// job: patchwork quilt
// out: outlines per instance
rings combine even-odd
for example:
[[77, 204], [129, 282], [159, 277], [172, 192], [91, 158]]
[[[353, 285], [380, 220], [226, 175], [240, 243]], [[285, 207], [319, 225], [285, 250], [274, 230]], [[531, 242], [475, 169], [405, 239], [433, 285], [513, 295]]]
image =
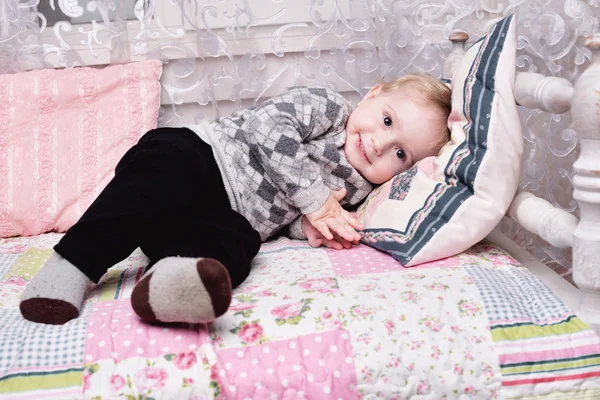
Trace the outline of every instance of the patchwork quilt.
[[61, 234], [44, 234], [36, 237], [0, 239], [0, 399], [196, 399], [562, 399], [600, 399], [600, 338], [543, 284], [504, 251], [486, 241], [457, 256], [406, 269], [391, 257], [363, 244], [349, 250], [312, 249], [305, 242], [282, 239], [264, 244], [254, 263], [250, 278], [235, 291], [230, 311], [210, 325], [149, 325], [139, 321], [128, 302], [133, 286], [142, 275], [147, 259], [139, 250], [108, 271], [103, 280], [87, 298], [80, 317], [60, 327], [24, 321], [17, 308], [20, 294], [50, 254]]

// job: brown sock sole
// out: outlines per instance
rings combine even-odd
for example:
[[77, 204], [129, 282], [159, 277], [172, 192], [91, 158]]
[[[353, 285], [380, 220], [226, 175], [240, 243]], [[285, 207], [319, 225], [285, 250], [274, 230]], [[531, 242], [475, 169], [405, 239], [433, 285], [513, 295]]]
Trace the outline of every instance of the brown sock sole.
[[215, 317], [219, 317], [227, 311], [232, 299], [232, 287], [229, 274], [226, 268], [217, 260], [209, 258], [198, 260], [197, 267], [198, 273], [203, 283], [205, 288], [210, 295], [213, 306]]
[[38, 298], [33, 298], [22, 301], [20, 304], [20, 310], [24, 318], [30, 321], [34, 322], [57, 325], [61, 325], [79, 316], [79, 311], [75, 306], [68, 302], [56, 299]]

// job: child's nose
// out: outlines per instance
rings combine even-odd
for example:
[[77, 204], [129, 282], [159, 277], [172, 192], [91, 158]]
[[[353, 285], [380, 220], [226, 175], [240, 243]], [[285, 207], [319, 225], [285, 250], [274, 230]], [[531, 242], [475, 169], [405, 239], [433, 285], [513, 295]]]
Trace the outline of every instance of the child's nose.
[[381, 154], [381, 150], [380, 141], [377, 139], [373, 137], [371, 138], [372, 142], [372, 146], [374, 151], [377, 156], [380, 156]]
[[389, 146], [391, 144], [391, 140], [385, 137], [387, 136], [385, 135], [379, 135], [376, 137], [372, 137], [373, 147], [374, 151], [377, 156], [381, 156]]

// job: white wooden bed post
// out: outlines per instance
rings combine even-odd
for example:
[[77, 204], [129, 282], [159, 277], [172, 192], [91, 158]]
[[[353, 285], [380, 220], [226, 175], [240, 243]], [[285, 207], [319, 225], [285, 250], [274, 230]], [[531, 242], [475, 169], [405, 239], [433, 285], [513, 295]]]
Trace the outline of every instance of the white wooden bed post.
[[574, 175], [573, 181], [574, 189], [573, 196], [580, 206], [581, 217], [574, 234], [573, 257], [573, 278], [581, 293], [581, 301], [578, 314], [583, 320], [590, 324], [596, 329], [600, 329], [600, 32], [586, 40], [586, 45], [593, 53], [592, 63], [581, 76], [576, 85], [571, 110], [573, 121], [573, 128], [578, 134], [580, 146], [580, 156], [573, 165]]
[[456, 31], [451, 33], [449, 39], [452, 43], [453, 49], [445, 61], [443, 72], [443, 78], [450, 79], [452, 78], [453, 73], [460, 62], [466, 51], [465, 45], [469, 38], [469, 36], [467, 33], [460, 31]]
[[[571, 110], [573, 121], [573, 128], [579, 136], [580, 148], [580, 156], [574, 164], [574, 197], [580, 206], [581, 220], [528, 192], [519, 192], [515, 197], [506, 215], [520, 224], [524, 229], [539, 236], [554, 246], [561, 248], [573, 247], [573, 278], [580, 291], [580, 300], [576, 312], [580, 318], [597, 330], [600, 330], [600, 33], [586, 39], [586, 45], [593, 53], [592, 65], [582, 74], [575, 87], [568, 81], [562, 78], [548, 77], [535, 73], [517, 73], [514, 91], [516, 104], [532, 109], [539, 109], [554, 113], [563, 113]], [[468, 39], [468, 35], [462, 32], [455, 32], [450, 37], [454, 47], [444, 66], [444, 78], [451, 78], [457, 62], [465, 54], [465, 43]]]

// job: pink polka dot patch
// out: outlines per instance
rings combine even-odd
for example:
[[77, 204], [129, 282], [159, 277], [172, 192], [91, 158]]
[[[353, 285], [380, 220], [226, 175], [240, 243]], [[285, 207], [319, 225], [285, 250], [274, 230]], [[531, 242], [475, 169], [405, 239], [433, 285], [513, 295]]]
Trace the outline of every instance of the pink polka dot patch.
[[336, 275], [347, 276], [368, 273], [380, 273], [394, 271], [405, 271], [426, 268], [457, 265], [458, 261], [454, 258], [449, 258], [422, 264], [412, 267], [405, 267], [391, 256], [374, 248], [361, 244], [350, 249], [339, 250], [329, 249], [325, 249]]
[[159, 357], [167, 354], [193, 351], [210, 340], [206, 325], [190, 325], [189, 327], [149, 325], [140, 320], [131, 307], [129, 299], [122, 301], [110, 301], [97, 303], [91, 306], [92, 310], [89, 317], [84, 359], [86, 363], [104, 359], [111, 359], [118, 361], [137, 356], [147, 358]]
[[349, 249], [340, 250], [328, 249], [326, 250], [336, 275], [354, 275], [368, 273], [377, 273], [402, 270], [406, 269], [397, 261], [392, 257], [385, 253], [368, 246], [362, 244]]
[[256, 346], [233, 349], [222, 350], [217, 353], [219, 383], [225, 398], [246, 399], [268, 399], [272, 398], [283, 399], [358, 399], [356, 385], [357, 381], [349, 334], [345, 329], [317, 334], [312, 334]]

